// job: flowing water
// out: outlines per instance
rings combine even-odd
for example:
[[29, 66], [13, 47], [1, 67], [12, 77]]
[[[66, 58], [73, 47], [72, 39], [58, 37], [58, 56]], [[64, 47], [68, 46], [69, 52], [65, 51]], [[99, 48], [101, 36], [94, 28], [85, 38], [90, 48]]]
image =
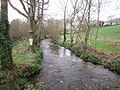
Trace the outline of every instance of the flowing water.
[[33, 83], [39, 82], [43, 82], [46, 86], [46, 90], [120, 90], [120, 76], [117, 75], [99, 65], [95, 65], [91, 63], [83, 61], [83, 60], [77, 57], [73, 54], [72, 54], [70, 50], [66, 49], [63, 47], [56, 45], [52, 43], [51, 43], [49, 39], [45, 40], [44, 39], [41, 43], [41, 47], [43, 51], [43, 57], [42, 68], [40, 72], [36, 75], [31, 78], [31, 82], [35, 82]]

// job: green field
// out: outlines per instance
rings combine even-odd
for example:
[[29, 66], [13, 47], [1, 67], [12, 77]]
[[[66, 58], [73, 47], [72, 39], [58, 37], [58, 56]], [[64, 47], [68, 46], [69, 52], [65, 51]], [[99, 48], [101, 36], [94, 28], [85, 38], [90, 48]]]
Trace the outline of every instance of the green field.
[[[98, 33], [97, 43], [96, 48], [98, 51], [102, 51], [102, 52], [115, 54], [120, 52], [120, 29], [120, 25], [115, 25], [117, 26], [111, 26], [99, 28]], [[95, 46], [95, 41], [96, 31], [98, 30], [94, 29], [90, 31], [90, 35], [89, 42], [88, 42], [90, 46], [94, 48]], [[67, 34], [67, 43], [71, 43], [69, 42], [70, 40], [70, 34]], [[84, 39], [84, 35], [85, 37], [84, 33], [80, 33], [80, 34], [82, 38], [83, 41]], [[60, 42], [63, 41], [63, 35], [60, 41]], [[74, 36], [76, 37], [76, 33]], [[119, 41], [118, 43], [115, 42]], [[75, 41], [75, 38], [74, 39]]]
[[[120, 25], [116, 25], [118, 26], [113, 26], [103, 27], [99, 29], [98, 34], [98, 39], [96, 40], [98, 40], [96, 48], [98, 50], [106, 53], [119, 54], [120, 51]], [[90, 34], [90, 38], [89, 42], [90, 46], [94, 47], [95, 43], [94, 39], [96, 35], [96, 31], [98, 30], [95, 29], [93, 30], [91, 30]], [[118, 41], [119, 43], [115, 43]]]
[[[112, 26], [104, 27], [100, 28], [98, 32], [99, 32], [98, 35], [98, 40], [107, 41], [109, 41], [120, 40], [120, 25], [116, 25], [118, 26]], [[90, 34], [90, 38], [94, 39], [93, 38], [95, 37], [96, 33], [97, 30], [95, 29], [93, 30], [91, 30]]]

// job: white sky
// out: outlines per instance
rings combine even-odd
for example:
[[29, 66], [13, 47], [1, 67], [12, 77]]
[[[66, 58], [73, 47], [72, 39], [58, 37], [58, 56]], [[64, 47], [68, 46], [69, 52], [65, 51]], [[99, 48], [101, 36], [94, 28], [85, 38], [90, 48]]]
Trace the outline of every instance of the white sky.
[[[100, 16], [100, 20], [107, 20], [107, 17], [111, 15], [115, 15], [115, 17], [120, 17], [120, 9], [117, 9], [120, 4], [120, 0], [104, 0], [102, 0], [108, 4], [103, 4], [101, 10]], [[49, 6], [47, 12], [46, 10], [47, 15], [46, 13], [47, 18], [60, 18], [58, 19], [63, 18], [63, 13], [61, 9], [58, 7], [61, 7], [61, 3], [60, 5], [59, 0], [50, 0]], [[8, 8], [9, 14], [9, 21], [14, 20], [12, 19], [17, 19], [18, 18], [24, 20], [25, 18], [21, 15], [19, 14], [13, 9], [9, 6], [9, 10]], [[23, 11], [22, 7], [19, 2], [19, 0], [11, 0], [13, 4], [14, 5], [19, 9]], [[63, 1], [65, 0], [60, 0]], [[109, 2], [111, 1], [111, 3]]]

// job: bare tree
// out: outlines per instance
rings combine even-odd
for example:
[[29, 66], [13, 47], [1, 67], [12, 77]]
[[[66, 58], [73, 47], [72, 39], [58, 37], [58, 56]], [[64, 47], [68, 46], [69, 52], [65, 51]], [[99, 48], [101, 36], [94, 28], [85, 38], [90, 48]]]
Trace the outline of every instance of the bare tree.
[[10, 36], [12, 40], [20, 40], [28, 38], [28, 28], [29, 30], [28, 23], [26, 21], [22, 21], [18, 19], [15, 19], [11, 21], [10, 26]]
[[[63, 28], [64, 26], [63, 31], [64, 38], [62, 39], [64, 39], [63, 42], [66, 42], [67, 37], [66, 39], [66, 31], [67, 33], [66, 29], [67, 19], [67, 10], [68, 0], [63, 0], [65, 1], [61, 0], [63, 1], [59, 0], [60, 3], [62, 7], [58, 7], [63, 11], [64, 17], [63, 21], [64, 19]], [[63, 2], [63, 3], [62, 4], [62, 2]]]
[[[71, 26], [70, 32], [70, 36], [71, 40], [70, 38], [71, 44], [73, 44], [74, 38], [74, 34], [76, 31], [76, 17], [79, 12], [79, 8], [77, 4], [79, 3], [79, 0], [72, 1], [72, 0], [71, 1], [71, 3], [73, 11], [70, 16], [71, 17], [70, 20], [70, 28]], [[75, 22], [75, 26], [74, 24]]]
[[46, 31], [42, 32], [42, 36], [44, 33], [46, 37], [50, 37], [54, 42], [57, 42], [60, 38], [61, 34], [60, 36], [62, 25], [62, 20], [48, 19], [46, 22], [45, 26], [45, 30]]
[[87, 20], [86, 24], [87, 22], [87, 28], [85, 36], [85, 46], [88, 44], [89, 34], [91, 27], [90, 26], [90, 22], [91, 10], [92, 0], [86, 0], [88, 5]]
[[109, 17], [108, 15], [108, 19], [107, 17], [109, 24], [109, 25], [113, 25], [114, 20], [113, 22], [113, 20], [115, 15], [110, 15]]
[[[36, 40], [38, 36], [39, 38], [41, 37], [37, 35], [39, 34], [38, 33], [42, 32], [38, 30], [41, 25], [42, 28], [43, 23], [42, 25], [43, 21], [43, 17], [44, 13], [43, 15], [44, 12], [43, 11], [45, 10], [44, 6], [49, 3], [49, 0], [45, 1], [46, 0], [19, 0], [21, 4], [22, 5], [25, 12], [26, 13], [24, 13], [15, 7], [11, 2], [11, 0], [8, 0], [11, 7], [14, 9], [20, 14], [27, 18], [28, 22], [29, 22], [30, 30], [29, 29], [30, 38], [34, 39], [33, 40], [33, 45], [31, 46], [30, 47], [33, 52], [34, 50], [34, 46], [38, 45], [37, 44], [37, 41], [39, 40]], [[41, 27], [40, 29], [42, 29]]]
[[66, 42], [66, 16], [67, 6], [68, 0], [67, 1], [64, 8], [64, 42]]
[[7, 2], [8, 4], [7, 0], [1, 0], [1, 11], [0, 26], [0, 53], [1, 67], [3, 70], [8, 69], [9, 70], [13, 69], [14, 66], [12, 58], [12, 45], [9, 35], [9, 29], [8, 14], [8, 6]]
[[77, 18], [79, 22], [78, 25], [77, 29], [78, 27], [78, 30], [76, 38], [76, 45], [78, 42], [78, 35], [81, 40], [82, 43], [82, 37], [80, 36], [80, 32], [84, 31], [86, 26], [85, 22], [87, 10], [87, 0], [81, 0], [81, 12], [82, 12], [80, 17], [78, 14]]
[[98, 11], [97, 24], [97, 30], [95, 40], [95, 47], [96, 49], [98, 35], [99, 26], [100, 24], [99, 19], [100, 11], [100, 7], [101, 3], [100, 0], [98, 0]]

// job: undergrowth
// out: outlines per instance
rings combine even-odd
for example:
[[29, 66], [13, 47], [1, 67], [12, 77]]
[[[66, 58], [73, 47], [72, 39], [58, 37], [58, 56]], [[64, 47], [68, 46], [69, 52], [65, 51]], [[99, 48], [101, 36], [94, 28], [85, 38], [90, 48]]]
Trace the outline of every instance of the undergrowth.
[[[27, 84], [27, 80], [30, 76], [35, 74], [39, 72], [41, 68], [42, 56], [42, 50], [38, 47], [35, 48], [35, 53], [32, 53], [30, 50], [29, 52], [27, 42], [26, 40], [24, 41], [16, 42], [14, 43], [13, 52], [13, 58], [14, 62], [16, 65], [16, 66], [12, 72], [11, 70], [12, 75], [10, 76], [14, 79], [8, 80], [9, 81], [5, 83], [1, 83], [0, 86], [0, 90], [24, 90], [25, 86], [24, 86], [26, 82]], [[8, 79], [10, 78], [9, 76]]]

